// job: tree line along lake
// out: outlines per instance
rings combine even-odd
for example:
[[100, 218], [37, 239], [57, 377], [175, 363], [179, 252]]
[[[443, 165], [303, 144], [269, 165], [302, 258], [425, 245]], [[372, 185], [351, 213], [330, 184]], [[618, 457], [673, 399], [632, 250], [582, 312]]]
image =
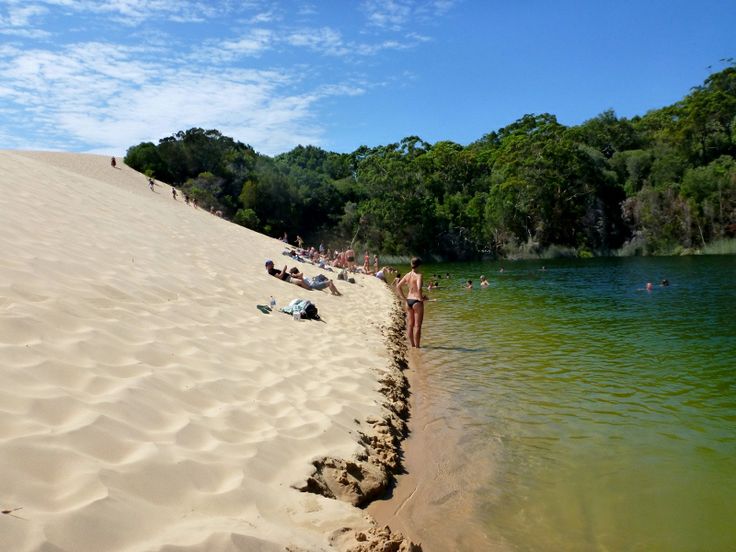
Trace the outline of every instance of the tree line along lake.
[[[423, 349], [417, 354], [419, 371], [414, 392], [420, 394], [429, 446], [419, 478], [431, 479], [432, 495], [412, 523], [428, 550], [474, 550], [482, 543], [509, 550], [736, 550], [736, 256], [697, 256], [429, 264], [423, 267], [425, 283], [435, 274], [441, 274], [440, 288], [427, 293], [434, 301], [426, 304]], [[491, 280], [487, 288], [477, 286], [481, 273]], [[474, 290], [463, 289], [466, 279], [474, 280]]]

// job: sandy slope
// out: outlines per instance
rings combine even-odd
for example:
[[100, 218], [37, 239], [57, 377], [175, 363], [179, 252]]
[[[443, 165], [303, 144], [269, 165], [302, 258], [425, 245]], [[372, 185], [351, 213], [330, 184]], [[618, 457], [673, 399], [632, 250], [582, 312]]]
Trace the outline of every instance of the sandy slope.
[[[328, 537], [343, 526], [367, 527], [364, 513], [346, 503], [295, 490], [313, 472], [312, 460], [326, 456], [349, 458], [359, 450], [356, 436], [368, 417], [382, 415], [377, 380], [389, 361], [381, 328], [394, 300], [379, 280], [359, 277], [357, 285], [338, 282], [343, 298], [316, 291], [309, 292], [267, 276], [262, 263], [267, 256], [284, 265], [281, 243], [173, 200], [169, 186], [159, 183], [151, 193], [144, 177], [120, 163], [113, 170], [107, 157], [78, 154], [0, 151], [0, 467], [0, 508], [23, 508], [0, 516], [0, 549], [83, 552], [150, 550], [331, 550]], [[299, 295], [316, 302], [325, 322], [297, 322], [282, 313], [264, 315], [255, 308], [273, 295], [281, 306]]]

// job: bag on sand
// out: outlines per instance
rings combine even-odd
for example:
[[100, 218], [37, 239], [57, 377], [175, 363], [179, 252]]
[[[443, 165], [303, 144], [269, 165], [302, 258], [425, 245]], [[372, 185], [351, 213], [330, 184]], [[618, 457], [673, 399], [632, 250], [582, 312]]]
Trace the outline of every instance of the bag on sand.
[[310, 302], [309, 301], [302, 313], [302, 318], [313, 320], [320, 320], [320, 314], [319, 316], [318, 311], [317, 306]]

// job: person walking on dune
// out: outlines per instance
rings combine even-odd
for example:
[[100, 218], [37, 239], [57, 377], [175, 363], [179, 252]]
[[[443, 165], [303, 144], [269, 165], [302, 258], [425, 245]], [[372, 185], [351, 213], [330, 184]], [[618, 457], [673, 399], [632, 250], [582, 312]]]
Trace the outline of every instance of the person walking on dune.
[[[396, 286], [397, 292], [401, 298], [406, 303], [407, 321], [407, 332], [410, 343], [412, 347], [420, 348], [421, 334], [424, 310], [423, 297], [422, 293], [423, 287], [423, 276], [418, 270], [422, 262], [420, 258], [416, 257], [411, 259], [411, 271], [402, 277]], [[408, 294], [404, 294], [404, 286], [408, 286]]]
[[111, 159], [111, 164], [112, 168], [116, 168], [116, 160], [114, 156]]

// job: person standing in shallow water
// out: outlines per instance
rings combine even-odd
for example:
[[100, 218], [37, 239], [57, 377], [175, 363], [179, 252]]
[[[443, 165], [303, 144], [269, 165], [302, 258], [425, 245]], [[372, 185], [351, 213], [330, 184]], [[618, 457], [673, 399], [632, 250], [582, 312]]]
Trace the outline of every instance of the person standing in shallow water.
[[[422, 291], [423, 289], [423, 276], [418, 270], [422, 262], [420, 258], [414, 257], [411, 261], [411, 271], [399, 280], [396, 288], [399, 295], [406, 304], [407, 320], [407, 332], [410, 343], [412, 347], [420, 348], [421, 334], [424, 310]], [[408, 294], [404, 294], [404, 286], [408, 286]]]

